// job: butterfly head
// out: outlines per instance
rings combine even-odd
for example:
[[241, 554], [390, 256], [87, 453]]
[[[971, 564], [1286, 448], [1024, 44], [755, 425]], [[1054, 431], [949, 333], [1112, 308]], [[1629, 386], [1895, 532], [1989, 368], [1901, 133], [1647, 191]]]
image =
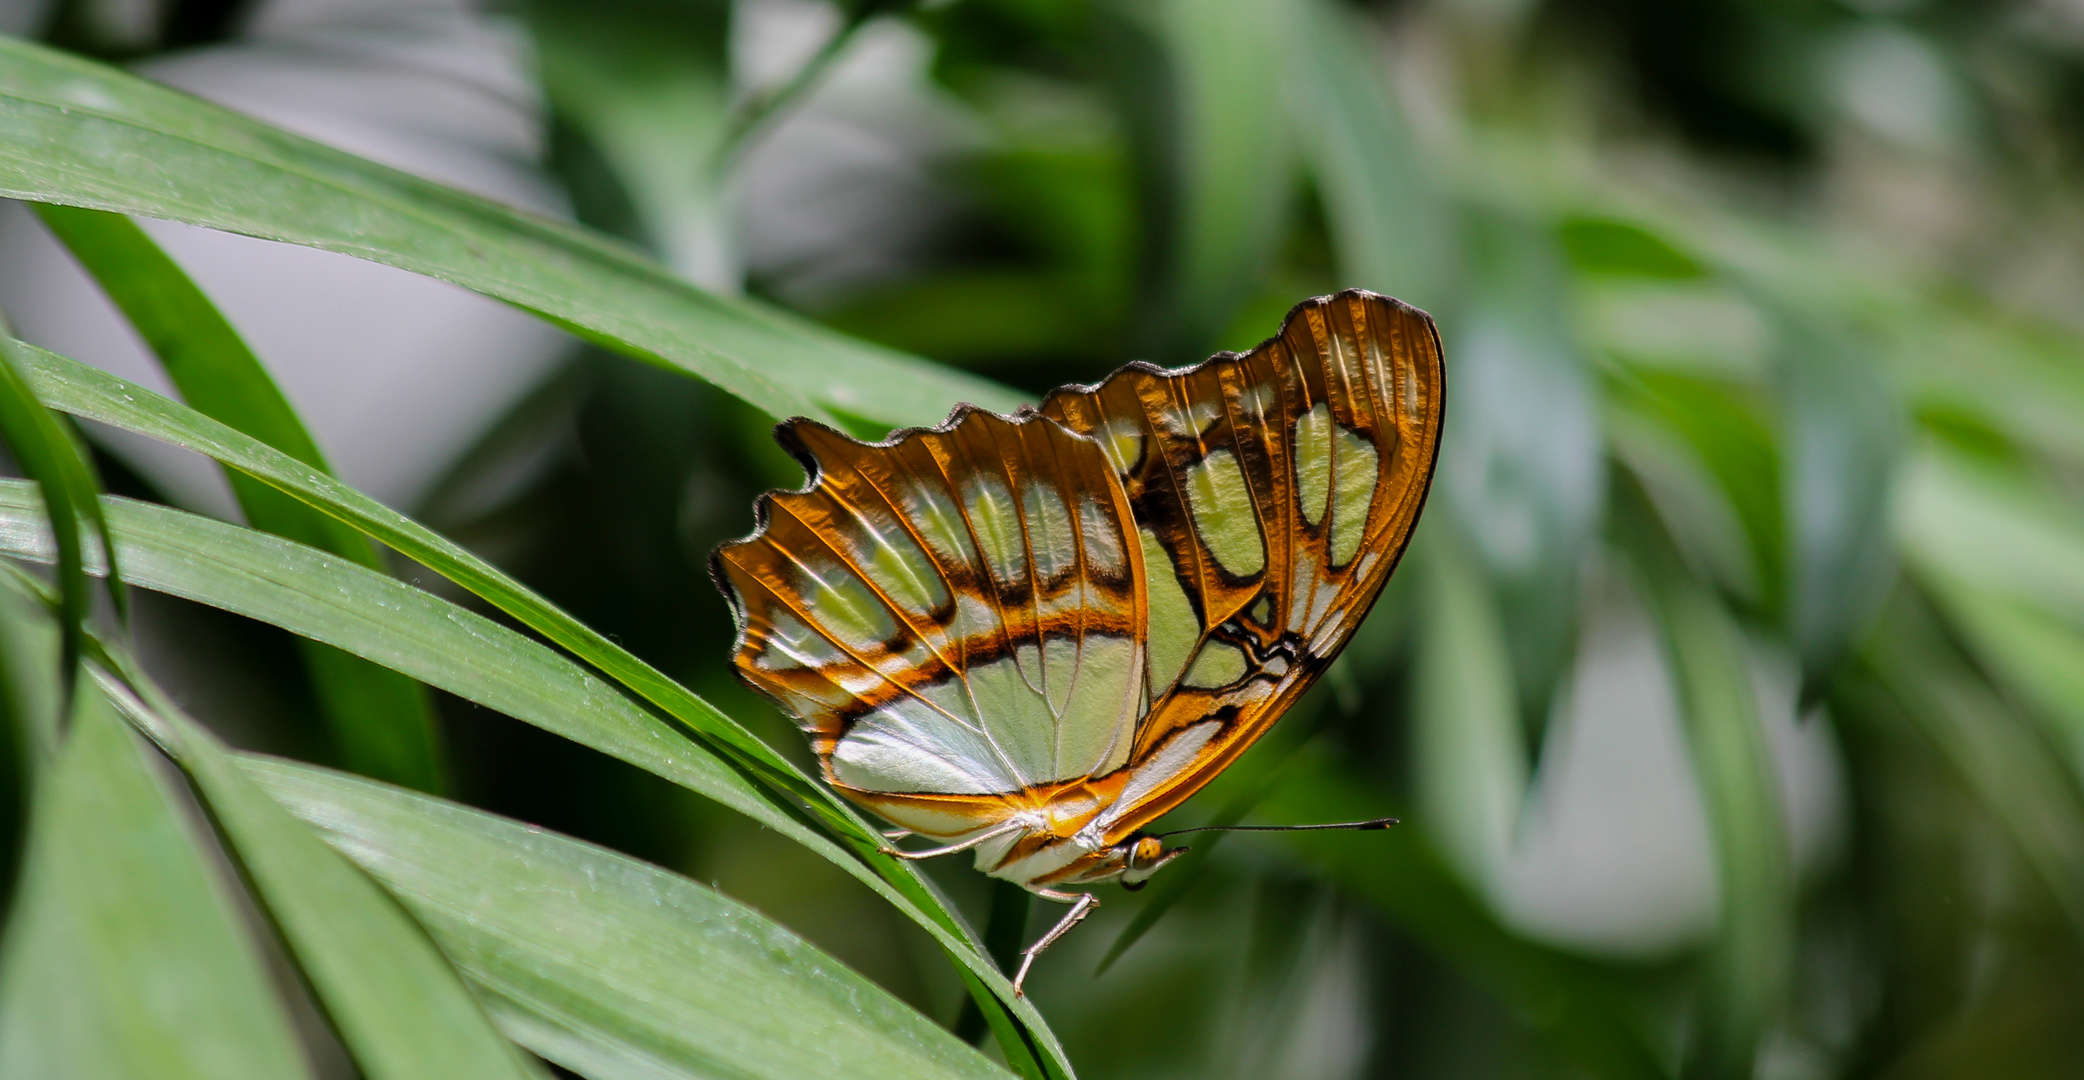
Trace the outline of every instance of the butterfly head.
[[1119, 881], [1124, 888], [1133, 891], [1141, 889], [1158, 868], [1189, 850], [1186, 846], [1167, 848], [1160, 839], [1150, 836], [1139, 836], [1117, 849], [1125, 852]]

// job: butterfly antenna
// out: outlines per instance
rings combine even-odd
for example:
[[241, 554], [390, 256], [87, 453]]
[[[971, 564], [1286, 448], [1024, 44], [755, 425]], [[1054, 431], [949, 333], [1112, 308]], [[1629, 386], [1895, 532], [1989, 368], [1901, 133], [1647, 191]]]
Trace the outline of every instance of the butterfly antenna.
[[1267, 831], [1271, 832], [1337, 830], [1361, 831], [1384, 830], [1400, 822], [1394, 816], [1352, 822], [1288, 825], [1237, 825], [1207, 826], [1175, 830], [1153, 835], [1158, 839], [1190, 833], [1218, 831]]

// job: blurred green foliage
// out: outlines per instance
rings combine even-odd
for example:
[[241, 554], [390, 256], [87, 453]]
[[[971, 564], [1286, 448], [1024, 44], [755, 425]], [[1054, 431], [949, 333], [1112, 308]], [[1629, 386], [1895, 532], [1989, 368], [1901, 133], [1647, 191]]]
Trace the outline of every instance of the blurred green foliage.
[[[732, 626], [701, 565], [714, 544], [747, 531], [757, 491], [801, 482], [759, 410], [800, 400], [868, 434], [923, 420], [931, 391], [884, 385], [849, 411], [847, 364], [1028, 398], [1139, 358], [1179, 364], [1264, 338], [1296, 299], [1352, 285], [1398, 294], [1439, 319], [1450, 365], [1449, 428], [1432, 502], [1410, 556], [1339, 670], [1176, 823], [1403, 817], [1390, 835], [1205, 838], [1143, 894], [1121, 894], [1040, 964], [1032, 998], [1088, 1077], [2052, 1077], [2084, 1075], [2084, 255], [2084, 18], [2056, 3], [1536, 0], [992, 0], [820, 6], [829, 37], [788, 77], [754, 85], [729, 37], [753, 5], [689, 0], [531, 0], [512, 15], [533, 32], [558, 137], [553, 160], [580, 221], [645, 248], [699, 294], [589, 241], [458, 217], [517, 254], [479, 288], [514, 300], [535, 279], [598, 287], [564, 308], [521, 298], [597, 341], [486, 436], [415, 515], [577, 619], [809, 769], [803, 740], [726, 672]], [[302, 818], [377, 838], [341, 848], [405, 898], [511, 1038], [585, 1076], [623, 1076], [640, 1055], [783, 1076], [808, 1064], [653, 1028], [615, 1044], [628, 986], [667, 987], [673, 1023], [732, 1025], [713, 987], [615, 952], [632, 982], [523, 1009], [523, 973], [469, 957], [496, 949], [440, 903], [541, 872], [561, 889], [610, 864], [638, 882], [598, 906], [611, 926], [666, 933], [630, 896], [657, 888], [690, 911], [755, 912], [803, 936], [675, 945], [690, 965], [778, 940], [776, 967], [871, 997], [848, 1021], [923, 1040], [860, 1069], [989, 1069], [904, 1008], [992, 1045], [1028, 1075], [1051, 1066], [1035, 1032], [981, 1012], [933, 936], [846, 864], [780, 827], [847, 835], [794, 800], [764, 819], [691, 780], [491, 697], [462, 675], [438, 686], [440, 771], [456, 799], [664, 866], [656, 882], [601, 849], [563, 840], [477, 876], [411, 878], [379, 840], [449, 831], [490, 846], [510, 828], [468, 810], [291, 765], [245, 766]], [[855, 108], [829, 85], [875, 33], [919, 42], [928, 91], [969, 133], [929, 157], [932, 225], [833, 287], [813, 264], [757, 264], [739, 248], [747, 170], [797, 161], [777, 148], [801, 113]], [[35, 738], [10, 751], [8, 805], [146, 816], [159, 835], [184, 828], [91, 693], [74, 704], [90, 723], [54, 766]], [[51, 652], [29, 586], [0, 594], [0, 712], [19, 735], [53, 708], [23, 657]], [[42, 961], [20, 936], [63, 915], [52, 850], [10, 810], [5, 851], [30, 851], [2, 991]], [[242, 745], [354, 767], [355, 750], [308, 734], [313, 679], [239, 718]], [[948, 859], [928, 877], [1001, 954], [1018, 923], [986, 880]], [[661, 698], [446, 566], [433, 567], [474, 594], [672, 711]], [[221, 3], [174, 4], [167, 46], [226, 33]], [[224, 931], [182, 852], [113, 852], [169, 864], [197, 924]], [[234, 679], [284, 655], [264, 629], [214, 660]], [[702, 730], [697, 737], [747, 790], [780, 774]], [[868, 341], [821, 359], [822, 334], [768, 319], [767, 303]], [[54, 40], [109, 58], [137, 52], [94, 42], [68, 4]], [[768, 351], [818, 383], [759, 389]], [[124, 784], [130, 804], [88, 805], [90, 783]], [[56, 429], [15, 408], [9, 443]], [[176, 626], [222, 616], [158, 598]], [[214, 977], [255, 992], [237, 952]], [[203, 765], [155, 735], [211, 796]], [[488, 900], [488, 922], [533, 917]], [[283, 1026], [264, 1008], [224, 1022]]]

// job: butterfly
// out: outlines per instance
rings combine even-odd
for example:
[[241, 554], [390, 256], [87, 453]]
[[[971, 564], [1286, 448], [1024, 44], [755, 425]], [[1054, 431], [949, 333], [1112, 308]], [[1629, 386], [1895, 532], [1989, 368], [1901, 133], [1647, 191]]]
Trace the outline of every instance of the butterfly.
[[1132, 362], [1093, 386], [1067, 385], [1009, 416], [959, 404], [944, 423], [866, 443], [808, 418], [783, 421], [775, 436], [809, 473], [808, 487], [758, 497], [753, 534], [717, 549], [710, 569], [736, 614], [735, 671], [800, 722], [832, 788], [907, 832], [943, 842], [911, 859], [974, 850], [977, 869], [1074, 908], [1023, 956], [1016, 992], [1037, 955], [1098, 905], [1088, 886], [1113, 880], [1135, 889], [1182, 851], [1143, 831], [1233, 763], [1328, 667], [1376, 599], [1403, 552], [1426, 498], [1440, 442], [1445, 377], [1437, 331], [1427, 314], [1384, 295], [1354, 289], [1297, 304], [1276, 336], [1245, 353], [1222, 353], [1185, 370]]

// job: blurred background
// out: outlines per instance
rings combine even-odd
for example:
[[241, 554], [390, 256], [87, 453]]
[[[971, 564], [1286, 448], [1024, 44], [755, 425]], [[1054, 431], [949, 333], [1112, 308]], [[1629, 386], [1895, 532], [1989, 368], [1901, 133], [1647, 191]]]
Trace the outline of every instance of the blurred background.
[[[1141, 358], [1171, 365], [1259, 342], [1300, 298], [1359, 285], [1415, 302], [1439, 319], [1451, 371], [1446, 449], [1412, 553], [1343, 661], [1253, 754], [1167, 824], [1402, 815], [1393, 833], [1195, 841], [1197, 850], [1137, 896], [1109, 889], [1095, 918], [1041, 961], [1031, 990], [1086, 1077], [2084, 1077], [2084, 6], [2075, 0], [1393, 0], [551, 0], [491, 6], [387, 0], [10, 0], [0, 27], [94, 56], [378, 161], [619, 236], [707, 289], [762, 297], [843, 330], [1038, 393]], [[773, 420], [693, 379], [595, 351], [499, 303], [376, 264], [182, 226], [147, 224], [263, 357], [345, 480], [451, 534], [804, 760], [803, 740], [727, 673], [730, 618], [702, 568], [713, 545], [750, 530], [752, 496], [802, 479], [767, 436]], [[963, 991], [930, 939], [833, 866], [683, 791], [518, 722], [442, 701], [448, 794], [687, 872], [775, 916], [932, 1016], [958, 1025]], [[148, 660], [191, 709], [245, 747], [338, 762], [289, 638], [226, 614], [145, 593], [139, 613]], [[163, 389], [150, 354], [28, 212], [0, 214], [0, 303], [25, 338]], [[215, 468], [162, 446], [95, 432], [111, 489], [235, 516]], [[982, 927], [995, 890], [957, 858], [931, 870]]]

